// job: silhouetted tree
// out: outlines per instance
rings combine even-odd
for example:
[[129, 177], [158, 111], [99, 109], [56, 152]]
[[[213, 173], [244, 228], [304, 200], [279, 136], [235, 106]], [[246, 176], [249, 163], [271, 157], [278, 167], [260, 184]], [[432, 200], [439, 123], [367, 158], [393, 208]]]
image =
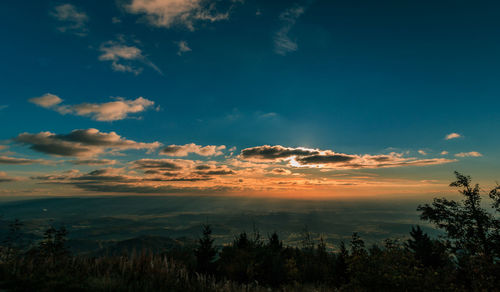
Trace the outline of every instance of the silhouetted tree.
[[213, 246], [214, 239], [211, 237], [212, 231], [210, 225], [206, 224], [208, 225], [203, 225], [202, 236], [198, 241], [198, 246], [195, 250], [195, 253], [197, 261], [197, 271], [202, 273], [209, 274], [213, 274], [215, 271], [215, 264], [214, 264], [217, 251], [216, 247]]
[[[420, 218], [430, 222], [446, 232], [447, 243], [453, 252], [470, 255], [483, 255], [492, 262], [495, 257], [500, 256], [498, 252], [499, 240], [498, 234], [500, 223], [493, 215], [481, 207], [481, 201], [480, 188], [478, 184], [472, 185], [470, 176], [465, 176], [455, 171], [456, 180], [450, 184], [450, 186], [460, 188], [459, 192], [463, 195], [464, 199], [459, 202], [442, 198], [435, 198], [432, 204], [419, 205], [417, 210], [421, 212]], [[494, 207], [500, 205], [499, 197], [497, 193], [498, 187], [488, 193], [494, 201], [492, 205]]]
[[347, 263], [349, 255], [348, 249], [346, 247], [344, 241], [341, 241], [340, 244], [339, 248], [339, 252], [337, 254], [334, 268], [335, 276], [335, 283], [336, 281], [338, 287], [347, 283], [349, 279], [348, 274], [348, 265]]
[[351, 241], [350, 243], [351, 251], [353, 255], [359, 255], [365, 253], [365, 246], [364, 242], [358, 234], [359, 233], [355, 232], [352, 235]]
[[2, 243], [4, 249], [3, 254], [4, 260], [10, 260], [18, 254], [23, 247], [21, 228], [22, 228], [23, 224], [19, 219], [15, 219], [13, 222], [9, 223], [9, 230], [5, 238]]
[[66, 247], [65, 242], [66, 244], [67, 231], [65, 227], [63, 226], [58, 229], [52, 226], [44, 232], [44, 236], [43, 240], [39, 244], [39, 250], [42, 255], [46, 257], [59, 258], [68, 255], [69, 252]]
[[432, 239], [417, 225], [416, 227], [412, 227], [410, 234], [411, 237], [406, 241], [405, 247], [412, 253], [413, 253], [417, 261], [419, 261], [423, 265], [427, 267], [438, 267], [444, 265], [446, 262], [446, 257], [445, 248], [441, 242]]
[[279, 252], [283, 248], [283, 244], [281, 240], [279, 240], [279, 237], [277, 233], [275, 231], [269, 238], [268, 247], [274, 252]]

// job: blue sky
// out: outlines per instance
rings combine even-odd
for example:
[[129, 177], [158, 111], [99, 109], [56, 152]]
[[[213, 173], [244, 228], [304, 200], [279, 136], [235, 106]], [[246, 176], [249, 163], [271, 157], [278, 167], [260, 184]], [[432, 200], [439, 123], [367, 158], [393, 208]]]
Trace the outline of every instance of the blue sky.
[[[31, 194], [46, 193], [45, 187], [64, 190], [72, 179], [84, 180], [85, 174], [100, 169], [125, 176], [142, 186], [159, 177], [148, 177], [147, 169], [135, 167], [134, 161], [172, 159], [180, 163], [194, 163], [187, 172], [171, 174], [178, 182], [162, 181], [159, 194], [194, 188], [198, 191], [251, 192], [275, 191], [273, 184], [285, 185], [286, 176], [304, 183], [320, 180], [332, 182], [321, 191], [335, 193], [339, 174], [356, 178], [361, 172], [377, 176], [379, 181], [399, 180], [397, 186], [422, 184], [422, 192], [440, 188], [450, 180], [455, 169], [489, 182], [498, 177], [498, 109], [500, 50], [498, 4], [488, 1], [219, 1], [128, 0], [124, 1], [9, 1], [1, 4], [0, 34], [5, 43], [0, 48], [0, 122], [4, 125], [0, 137], [4, 146], [0, 156], [8, 158], [0, 166], [5, 182], [0, 185], [8, 193], [25, 191]], [[113, 145], [81, 155], [64, 155], [56, 151], [40, 151], [39, 142], [18, 138], [21, 133], [37, 134], [48, 131], [65, 143], [85, 143], [60, 136], [79, 129], [98, 129], [99, 133], [114, 133], [136, 143], [161, 143], [161, 146], [129, 149]], [[186, 156], [160, 155], [166, 146], [191, 144], [201, 149], [207, 146], [226, 146], [219, 152], [189, 152]], [[338, 162], [337, 156], [326, 163], [301, 163], [302, 156], [282, 154], [283, 149], [295, 149], [317, 149], [304, 155], [332, 156], [339, 153], [346, 156]], [[129, 108], [118, 117], [111, 118], [102, 111], [105, 103], [122, 101], [112, 106], [128, 106], [140, 97], [152, 103], [134, 112]], [[255, 189], [235, 184], [260, 168], [261, 179], [270, 180], [266, 187]], [[211, 163], [213, 169], [233, 171], [226, 177], [193, 172], [197, 164]], [[281, 156], [268, 157], [259, 152], [250, 157], [241, 151], [266, 145], [283, 147], [270, 149]], [[116, 160], [115, 164], [84, 165], [67, 163], [71, 160]], [[80, 173], [70, 178], [41, 179], [42, 175], [66, 173], [72, 169]], [[124, 189], [106, 190], [75, 185], [76, 189], [87, 192], [119, 192]], [[34, 99], [54, 95], [61, 101], [48, 105]], [[390, 165], [372, 164], [378, 154], [391, 161]], [[354, 178], [348, 183], [363, 184], [369, 182]], [[12, 159], [44, 160], [16, 163]], [[444, 139], [450, 133], [460, 134], [458, 138]], [[191, 180], [191, 184], [178, 185], [180, 180]], [[435, 180], [435, 185], [428, 186], [421, 182]]]

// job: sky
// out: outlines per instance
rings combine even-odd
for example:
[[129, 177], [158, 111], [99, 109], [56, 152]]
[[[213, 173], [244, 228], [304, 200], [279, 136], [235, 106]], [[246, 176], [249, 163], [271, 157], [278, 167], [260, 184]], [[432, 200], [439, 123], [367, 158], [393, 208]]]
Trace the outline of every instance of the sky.
[[487, 185], [493, 185], [500, 171], [499, 128], [500, 29], [499, 4], [494, 1], [313, 1], [188, 0], [34, 1], [3, 1], [0, 5], [0, 36], [4, 42], [0, 49], [0, 196], [63, 196], [156, 194], [161, 195], [221, 195], [304, 198], [405, 197], [447, 192], [455, 169]]

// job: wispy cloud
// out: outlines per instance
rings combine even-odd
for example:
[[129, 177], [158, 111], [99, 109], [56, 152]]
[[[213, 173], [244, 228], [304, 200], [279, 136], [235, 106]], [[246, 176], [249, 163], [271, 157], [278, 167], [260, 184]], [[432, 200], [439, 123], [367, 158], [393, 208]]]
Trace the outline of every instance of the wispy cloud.
[[21, 178], [17, 177], [13, 177], [9, 176], [6, 172], [0, 171], [0, 183], [12, 182], [21, 180]]
[[457, 133], [451, 133], [445, 136], [445, 140], [448, 140], [460, 138], [463, 136]]
[[71, 4], [62, 4], [55, 7], [49, 14], [61, 23], [57, 28], [60, 32], [67, 33], [71, 33], [80, 36], [86, 36], [88, 32], [87, 24], [88, 20], [87, 14], [79, 9], [75, 6]]
[[189, 52], [193, 50], [189, 47], [187, 42], [185, 41], [180, 41], [175, 43], [179, 46], [178, 47], [177, 55], [181, 56], [182, 55], [187, 52]]
[[23, 158], [4, 156], [0, 156], [0, 164], [20, 165], [39, 164], [53, 164], [56, 162], [40, 159], [33, 159]]
[[74, 105], [64, 105], [62, 99], [56, 95], [48, 93], [42, 96], [29, 99], [28, 101], [44, 108], [53, 110], [62, 114], [71, 114], [79, 116], [85, 116], [97, 121], [111, 121], [122, 120], [130, 117], [131, 114], [135, 114], [143, 112], [154, 107], [154, 102], [150, 100], [140, 97], [134, 100], [128, 100], [118, 97], [113, 101], [102, 103], [85, 103]]
[[225, 1], [230, 3], [230, 8], [224, 12], [217, 11], [216, 2], [200, 0], [133, 0], [126, 6], [126, 10], [130, 13], [143, 15], [150, 24], [154, 26], [169, 28], [176, 25], [185, 27], [192, 31], [195, 30], [195, 24], [198, 22], [215, 22], [229, 19], [229, 13], [234, 4], [240, 1]]
[[114, 165], [118, 162], [116, 160], [104, 159], [78, 159], [76, 160], [71, 160], [70, 162], [75, 165], [85, 165], [89, 166], [108, 165]]
[[281, 55], [285, 55], [298, 49], [297, 40], [293, 39], [289, 35], [297, 20], [304, 12], [305, 8], [301, 6], [296, 5], [290, 8], [289, 8], [280, 14], [279, 18], [282, 24], [281, 28], [275, 33], [274, 38], [274, 50], [277, 54]]
[[424, 150], [420, 149], [419, 151], [418, 149], [418, 153], [425, 156], [426, 154], [427, 156], [427, 152]]
[[101, 44], [100, 48], [101, 54], [98, 59], [101, 61], [111, 62], [111, 68], [115, 71], [132, 73], [138, 76], [143, 70], [141, 64], [148, 66], [160, 74], [163, 74], [161, 70], [150, 60], [144, 55], [141, 49], [134, 45], [127, 45], [122, 37], [117, 41], [108, 41]]
[[469, 152], [463, 152], [455, 154], [456, 157], [479, 157], [483, 156], [482, 154], [476, 151], [473, 151]]

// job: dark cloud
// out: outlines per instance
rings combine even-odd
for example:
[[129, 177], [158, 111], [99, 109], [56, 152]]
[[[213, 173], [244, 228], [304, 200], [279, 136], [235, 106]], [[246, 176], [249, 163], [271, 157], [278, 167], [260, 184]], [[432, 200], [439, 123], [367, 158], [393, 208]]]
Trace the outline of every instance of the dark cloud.
[[278, 145], [274, 146], [266, 145], [243, 149], [241, 152], [240, 157], [244, 159], [253, 160], [253, 159], [260, 160], [279, 160], [289, 158], [293, 156], [301, 156], [316, 155], [320, 154], [320, 151], [315, 149], [299, 148], [293, 148], [285, 147]]
[[275, 162], [280, 162], [284, 160], [289, 160], [289, 165], [296, 167], [324, 167], [353, 169], [366, 168], [379, 168], [409, 166], [422, 166], [448, 163], [457, 161], [443, 158], [423, 159], [419, 159], [412, 157], [405, 157], [400, 153], [392, 153], [385, 155], [352, 155], [335, 152], [331, 150], [326, 150], [284, 147], [279, 145], [274, 146], [264, 145], [241, 150], [240, 158], [248, 160], [257, 160]]
[[117, 161], [116, 160], [102, 159], [84, 159], [80, 160], [71, 160], [70, 162], [75, 165], [87, 165], [91, 166], [102, 165], [113, 165], [117, 163]]
[[134, 168], [148, 170], [154, 169], [157, 170], [176, 171], [181, 170], [186, 167], [182, 160], [164, 159], [140, 159], [142, 160], [137, 160], [132, 162]]
[[56, 134], [49, 132], [41, 132], [37, 134], [23, 133], [14, 138], [14, 141], [28, 146], [32, 149], [36, 151], [48, 154], [60, 156], [73, 156], [77, 157], [88, 156], [94, 156], [102, 153], [107, 150], [114, 151], [134, 149], [141, 149], [152, 150], [162, 146], [159, 142], [148, 143], [136, 142], [132, 140], [128, 140], [113, 132], [105, 133], [93, 128], [89, 129], [82, 129], [74, 130], [68, 134]]
[[215, 170], [203, 171], [199, 171], [195, 172], [196, 174], [212, 176], [210, 175], [231, 175], [236, 173], [232, 170], [228, 169], [221, 169], [219, 170]]
[[302, 157], [298, 157], [296, 160], [301, 164], [305, 165], [312, 164], [330, 164], [345, 163], [353, 160], [356, 159], [356, 156], [349, 155], [343, 154], [328, 154], [326, 155], [314, 155]]

